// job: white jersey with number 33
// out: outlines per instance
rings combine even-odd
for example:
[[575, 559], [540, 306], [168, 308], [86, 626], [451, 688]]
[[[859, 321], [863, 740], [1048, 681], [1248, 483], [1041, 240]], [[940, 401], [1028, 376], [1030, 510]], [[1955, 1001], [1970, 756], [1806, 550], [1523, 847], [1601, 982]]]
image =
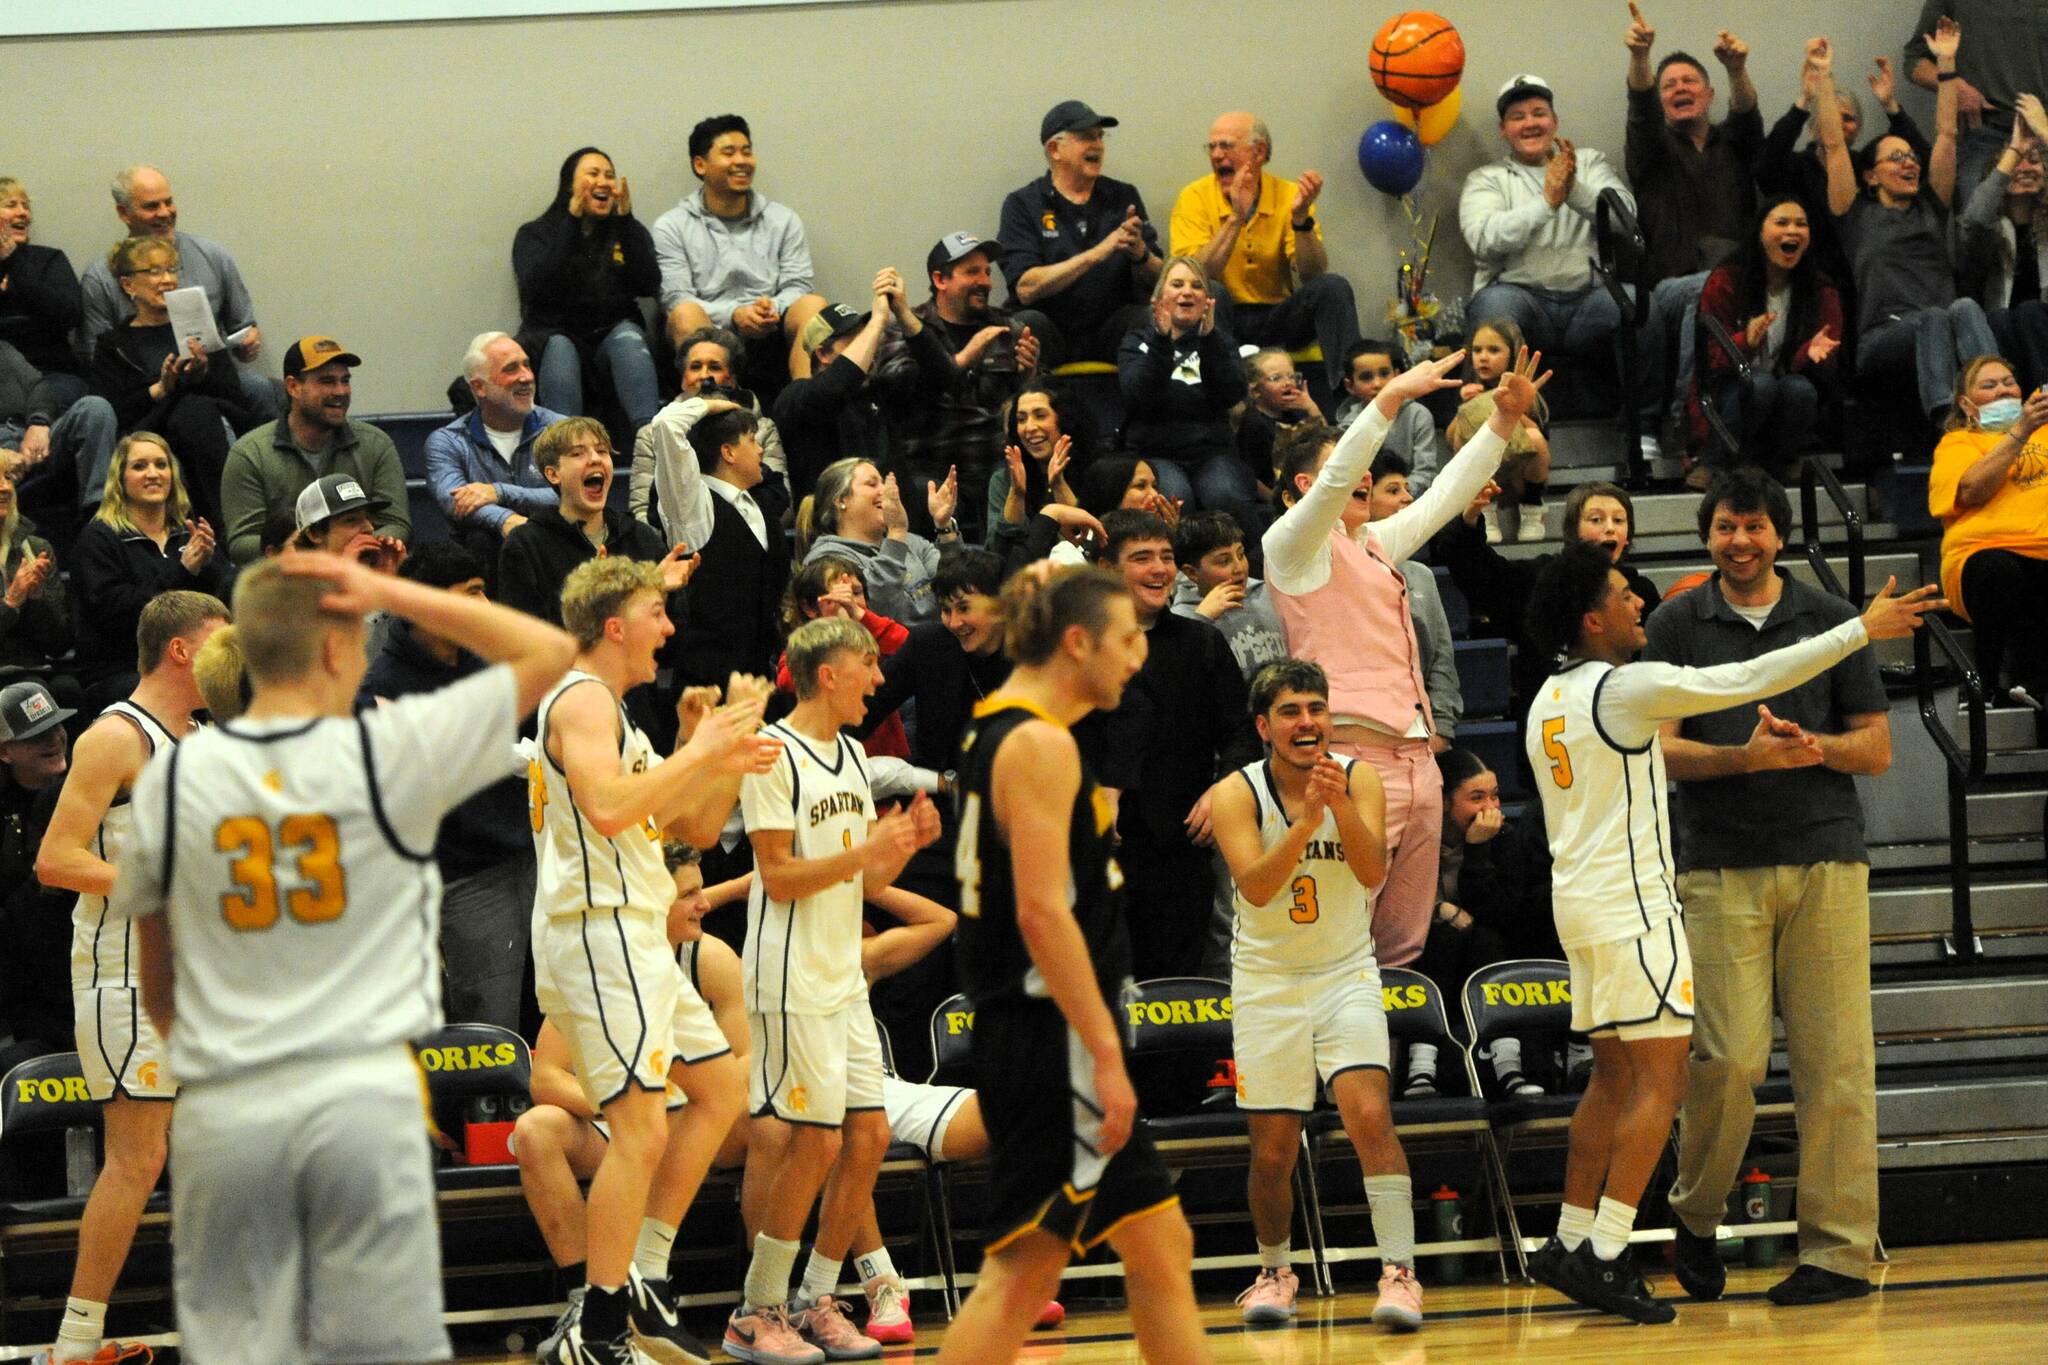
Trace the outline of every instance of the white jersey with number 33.
[[[1252, 906], [1233, 885], [1234, 923], [1232, 949], [1232, 965], [1249, 970], [1284, 973], [1316, 973], [1373, 956], [1370, 894], [1349, 867], [1334, 815], [1326, 809], [1322, 821], [1277, 897], [1264, 906]], [[1267, 762], [1262, 759], [1235, 774], [1251, 788], [1258, 815], [1262, 848], [1271, 848], [1283, 838], [1290, 824]], [[1348, 778], [1355, 761], [1339, 757]]]
[[118, 867], [110, 918], [135, 919], [166, 912], [174, 950], [176, 1024], [170, 1036], [172, 1070], [188, 1087], [289, 1059], [350, 1056], [423, 1036], [442, 1023], [438, 940], [441, 885], [433, 854], [439, 823], [450, 808], [512, 771], [514, 685], [511, 670], [500, 665], [436, 692], [414, 695], [353, 717], [230, 722], [158, 751], [137, 783], [132, 797], [133, 825]]

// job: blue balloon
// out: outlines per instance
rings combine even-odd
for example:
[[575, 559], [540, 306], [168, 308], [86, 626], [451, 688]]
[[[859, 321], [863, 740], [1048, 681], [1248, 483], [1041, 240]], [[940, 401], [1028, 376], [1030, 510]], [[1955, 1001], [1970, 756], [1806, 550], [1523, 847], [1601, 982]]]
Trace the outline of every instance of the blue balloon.
[[1425, 150], [1414, 131], [1395, 121], [1388, 120], [1375, 123], [1365, 130], [1358, 145], [1358, 162], [1363, 175], [1373, 187], [1392, 196], [1405, 195], [1415, 187], [1422, 175], [1425, 161]]

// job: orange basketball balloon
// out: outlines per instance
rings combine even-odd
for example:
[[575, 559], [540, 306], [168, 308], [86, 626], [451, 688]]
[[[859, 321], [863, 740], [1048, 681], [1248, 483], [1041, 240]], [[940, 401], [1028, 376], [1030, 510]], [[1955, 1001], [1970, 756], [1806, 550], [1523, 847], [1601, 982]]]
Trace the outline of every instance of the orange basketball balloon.
[[1412, 11], [1396, 15], [1382, 26], [1373, 39], [1369, 63], [1373, 83], [1392, 103], [1418, 111], [1443, 101], [1459, 85], [1466, 56], [1461, 37], [1448, 20], [1432, 12]]

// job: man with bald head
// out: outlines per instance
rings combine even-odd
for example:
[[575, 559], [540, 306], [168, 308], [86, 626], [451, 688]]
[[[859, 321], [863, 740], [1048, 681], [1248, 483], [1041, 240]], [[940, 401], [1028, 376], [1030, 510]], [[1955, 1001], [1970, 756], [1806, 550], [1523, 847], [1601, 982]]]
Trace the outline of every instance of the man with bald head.
[[1249, 112], [1235, 111], [1217, 117], [1205, 143], [1212, 173], [1186, 186], [1177, 199], [1171, 218], [1171, 254], [1192, 256], [1202, 263], [1219, 302], [1216, 324], [1244, 343], [1296, 349], [1312, 341], [1320, 345], [1332, 391], [1342, 384], [1345, 353], [1361, 337], [1352, 287], [1344, 277], [1331, 271], [1314, 208], [1324, 180], [1317, 171], [1304, 170], [1297, 181], [1284, 180], [1265, 170], [1273, 148], [1267, 125]]
[[[247, 335], [231, 350], [234, 358], [245, 363], [257, 360], [263, 346], [252, 299], [232, 256], [218, 243], [178, 229], [178, 209], [168, 178], [154, 166], [133, 165], [115, 174], [110, 186], [116, 213], [127, 235], [156, 237], [176, 249], [180, 287], [203, 287], [223, 339], [246, 328]], [[114, 277], [105, 258], [97, 258], [80, 279], [84, 318], [78, 336], [82, 352], [89, 355], [101, 334], [133, 318], [134, 307]], [[246, 403], [262, 418], [273, 419], [282, 413], [282, 390], [266, 376], [251, 370], [239, 371]]]

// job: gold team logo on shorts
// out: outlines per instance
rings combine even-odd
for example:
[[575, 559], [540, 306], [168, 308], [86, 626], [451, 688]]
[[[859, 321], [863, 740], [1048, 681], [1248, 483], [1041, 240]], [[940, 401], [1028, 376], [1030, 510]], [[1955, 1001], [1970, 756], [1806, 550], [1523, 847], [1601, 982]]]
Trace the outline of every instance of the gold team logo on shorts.
[[648, 1063], [651, 1071], [657, 1075], [663, 1075], [667, 1071], [665, 1054], [661, 1049], [656, 1049], [649, 1054]]
[[158, 1084], [159, 1071], [157, 1062], [152, 1061], [144, 1063], [138, 1070], [137, 1075], [138, 1082], [145, 1088], [155, 1088]]
[[1691, 978], [1681, 981], [1680, 988], [1681, 999], [1689, 1006], [1693, 1004], [1693, 984]]
[[799, 1085], [792, 1087], [789, 1093], [788, 1103], [793, 1112], [801, 1114], [808, 1111], [808, 1100], [806, 1088]]

